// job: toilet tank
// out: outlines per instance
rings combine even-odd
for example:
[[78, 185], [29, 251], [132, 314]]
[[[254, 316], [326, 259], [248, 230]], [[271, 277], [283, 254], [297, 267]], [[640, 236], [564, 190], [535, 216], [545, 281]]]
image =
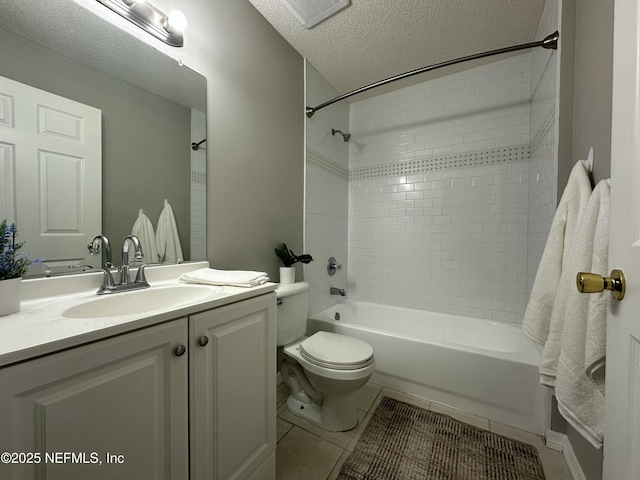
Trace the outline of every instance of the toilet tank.
[[276, 323], [276, 336], [277, 346], [284, 346], [305, 335], [307, 324], [309, 293], [309, 284], [305, 282], [297, 282], [289, 284], [278, 284], [276, 291], [277, 300]]

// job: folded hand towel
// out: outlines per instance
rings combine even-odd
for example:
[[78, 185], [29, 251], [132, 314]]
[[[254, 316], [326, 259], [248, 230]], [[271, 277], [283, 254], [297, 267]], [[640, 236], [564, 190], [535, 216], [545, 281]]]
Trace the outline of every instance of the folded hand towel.
[[157, 251], [160, 262], [175, 262], [184, 260], [180, 240], [174, 215], [172, 208], [165, 198], [164, 207], [159, 217], [156, 231]]
[[244, 287], [252, 287], [264, 284], [270, 280], [265, 272], [245, 271], [218, 270], [210, 268], [201, 269], [186, 273], [179, 277], [179, 281], [186, 283], [195, 283], [215, 285], [224, 285]]
[[131, 234], [136, 236], [139, 239], [144, 257], [144, 263], [158, 263], [158, 257], [156, 239], [152, 223], [146, 215], [144, 214], [142, 209], [140, 209], [139, 214], [132, 228]]
[[568, 251], [574, 240], [576, 228], [592, 191], [586, 161], [581, 160], [576, 163], [572, 170], [566, 187], [555, 214], [544, 251], [542, 256], [525, 313], [522, 326], [522, 331], [534, 340], [538, 345], [543, 346], [546, 342], [549, 330], [552, 309], [556, 298], [559, 280], [568, 256]]
[[[579, 293], [575, 286], [575, 273], [580, 271], [597, 273], [604, 275], [608, 275], [608, 253], [610, 185], [608, 180], [603, 180], [596, 186], [587, 206], [584, 216], [578, 228], [575, 247], [567, 264], [567, 273], [576, 272], [571, 275], [566, 275], [567, 288], [563, 295], [566, 295], [563, 309], [559, 313], [563, 318], [560, 334], [550, 330], [548, 341], [543, 352], [543, 358], [547, 363], [547, 368], [553, 369], [553, 355], [558, 354], [555, 375], [555, 390], [559, 411], [568, 422], [594, 446], [599, 449], [602, 445], [604, 428], [604, 391], [588, 377], [585, 366], [588, 336], [604, 356], [605, 340], [605, 328], [607, 313], [607, 292], [584, 294]], [[566, 281], [564, 273], [560, 282]], [[559, 347], [559, 352], [554, 351]]]

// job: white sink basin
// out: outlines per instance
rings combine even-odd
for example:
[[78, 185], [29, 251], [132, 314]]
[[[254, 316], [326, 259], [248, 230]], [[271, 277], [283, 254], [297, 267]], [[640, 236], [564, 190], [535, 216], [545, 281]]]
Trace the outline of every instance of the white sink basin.
[[152, 311], [178, 308], [195, 303], [220, 297], [225, 287], [194, 285], [176, 285], [161, 287], [152, 287], [145, 289], [99, 296], [87, 301], [64, 310], [62, 316], [68, 318], [95, 318], [134, 315]]

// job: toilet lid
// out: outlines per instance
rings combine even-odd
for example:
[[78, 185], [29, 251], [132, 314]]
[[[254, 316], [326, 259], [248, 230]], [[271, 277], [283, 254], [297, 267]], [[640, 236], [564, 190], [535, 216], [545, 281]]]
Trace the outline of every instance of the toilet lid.
[[373, 362], [373, 348], [367, 343], [361, 340], [343, 335], [322, 331], [316, 333], [302, 342], [300, 345], [300, 354], [307, 360], [317, 365], [328, 368], [347, 370], [363, 368], [369, 365]]

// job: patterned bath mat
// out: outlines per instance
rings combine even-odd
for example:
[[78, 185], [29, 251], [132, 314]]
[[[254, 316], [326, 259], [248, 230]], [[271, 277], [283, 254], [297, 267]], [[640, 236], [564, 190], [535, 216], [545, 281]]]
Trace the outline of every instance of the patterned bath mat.
[[351, 454], [342, 467], [337, 480], [523, 480], [544, 480], [545, 476], [535, 447], [461, 422], [446, 415], [437, 413], [384, 397], [374, 413]]

